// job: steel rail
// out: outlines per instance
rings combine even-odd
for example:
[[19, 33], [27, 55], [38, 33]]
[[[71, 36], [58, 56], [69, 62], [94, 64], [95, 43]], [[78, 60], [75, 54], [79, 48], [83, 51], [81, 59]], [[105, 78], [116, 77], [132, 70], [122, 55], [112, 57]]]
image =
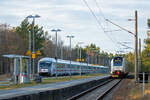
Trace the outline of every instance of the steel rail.
[[71, 97], [72, 98], [66, 99], [69, 100], [75, 100], [80, 98], [88, 93], [89, 93], [94, 90], [112, 81], [112, 79], [110, 79], [98, 85], [91, 88], [80, 93]]
[[103, 100], [104, 97], [109, 93], [110, 93], [110, 91], [116, 87], [122, 80], [121, 78], [119, 81], [109, 88], [104, 92], [103, 93], [99, 95], [99, 98], [98, 96], [96, 100]]

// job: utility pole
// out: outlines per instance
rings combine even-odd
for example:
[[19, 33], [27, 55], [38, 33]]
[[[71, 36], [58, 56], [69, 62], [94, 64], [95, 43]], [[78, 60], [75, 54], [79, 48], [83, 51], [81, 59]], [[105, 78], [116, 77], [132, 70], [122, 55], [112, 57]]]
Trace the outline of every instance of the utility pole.
[[55, 64], [56, 70], [55, 68], [56, 72], [55, 75], [57, 79], [57, 73], [58, 75], [57, 70], [57, 58], [58, 60], [57, 55], [57, 32], [60, 32], [62, 30], [58, 29], [54, 29], [50, 31], [55, 32], [56, 38], [56, 49], [55, 47], [56, 51], [55, 49], [55, 54], [56, 66]]
[[[35, 54], [35, 36], [36, 36], [34, 27], [35, 21], [35, 17], [33, 17], [33, 56]], [[33, 57], [33, 77], [35, 74], [35, 58]]]
[[34, 27], [35, 22], [35, 18], [39, 18], [41, 16], [37, 15], [30, 15], [25, 18], [32, 18], [33, 20], [32, 26], [33, 28], [33, 50], [32, 54], [33, 62], [33, 77], [35, 74], [37, 69], [36, 66], [36, 61], [35, 63], [36, 59], [35, 61], [36, 57], [35, 50], [35, 43], [36, 35]]
[[[135, 74], [134, 72], [135, 76], [135, 82], [139, 81], [138, 80], [137, 74], [138, 76], [137, 72], [139, 71], [137, 71], [138, 63], [138, 31], [137, 27], [138, 29], [137, 24], [138, 24], [137, 21], [137, 9], [135, 12], [135, 20], [134, 18], [135, 24], [135, 33], [132, 32], [124, 28], [119, 25], [114, 23], [111, 21], [107, 19], [104, 19], [107, 21], [116, 26], [129, 33], [133, 35], [134, 35], [135, 41]], [[133, 19], [128, 20], [130, 21]]]
[[137, 11], [135, 11], [135, 36], [134, 34], [135, 38], [135, 82], [139, 81], [138, 80], [138, 76], [137, 78], [138, 74], [138, 72], [137, 74], [138, 70], [137, 67], [138, 69], [138, 34], [137, 23], [138, 25], [137, 20]]
[[80, 77], [82, 75], [82, 71], [81, 60], [82, 59], [81, 52], [81, 44], [80, 46]]
[[[28, 51], [29, 49], [31, 53], [31, 33], [28, 29], [29, 35], [29, 44]], [[31, 54], [29, 60], [30, 60], [29, 67], [30, 65], [30, 70], [29, 74], [30, 72], [30, 78], [31, 76], [31, 63], [32, 63], [31, 59], [32, 61], [31, 57], [32, 59]]]
[[142, 65], [141, 56], [141, 39], [139, 39], [139, 57], [138, 61], [139, 59], [138, 63], [139, 61], [138, 68], [138, 72], [141, 72], [141, 63]]
[[79, 59], [80, 65], [80, 77], [82, 74], [82, 66], [81, 65], [82, 61], [82, 57], [81, 52], [82, 54], [81, 45], [82, 44], [85, 42], [78, 42], [80, 50], [79, 51], [79, 57], [80, 61]]
[[71, 76], [71, 72], [72, 68], [71, 64], [72, 56], [72, 52], [71, 43], [71, 39], [75, 37], [71, 35], [69, 37], [69, 35], [66, 37], [70, 39], [70, 58], [69, 56], [70, 60], [70, 78]]

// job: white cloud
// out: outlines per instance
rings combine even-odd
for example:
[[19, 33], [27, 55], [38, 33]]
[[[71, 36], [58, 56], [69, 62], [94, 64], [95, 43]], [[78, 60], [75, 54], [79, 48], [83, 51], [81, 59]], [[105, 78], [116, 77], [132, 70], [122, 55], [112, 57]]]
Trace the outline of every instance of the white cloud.
[[[41, 18], [36, 20], [36, 23], [45, 27], [43, 28], [49, 31], [53, 28], [61, 28], [62, 30], [61, 35], [62, 39], [64, 39], [66, 43], [64, 44], [68, 45], [67, 43], [68, 41], [64, 36], [69, 33], [74, 33], [75, 37], [73, 41], [74, 45], [79, 41], [81, 41], [85, 42], [84, 45], [86, 45], [90, 43], [95, 43], [99, 46], [104, 50], [106, 50], [110, 52], [115, 52], [117, 49], [116, 45], [109, 38], [110, 36], [113, 40], [122, 41], [129, 41], [134, 42], [133, 37], [131, 36], [127, 33], [123, 31], [113, 32], [105, 34], [98, 24], [95, 19], [89, 11], [89, 10], [86, 6], [82, 0], [28, 0], [13, 0], [13, 2], [10, 2], [10, 0], [4, 0], [0, 2], [0, 23], [8, 23], [12, 25], [19, 25], [22, 20], [27, 16], [31, 14], [38, 14], [42, 17]], [[134, 31], [134, 22], [128, 22], [127, 19], [130, 18], [134, 18], [134, 12], [137, 8], [138, 12], [139, 24], [139, 32], [140, 32], [139, 36], [143, 39], [147, 36], [143, 33], [145, 33], [147, 28], [146, 22], [148, 17], [150, 16], [149, 11], [150, 6], [149, 8], [150, 1], [148, 0], [112, 0], [114, 1], [106, 0], [100, 0], [102, 1], [97, 0], [98, 3], [104, 14], [106, 18], [110, 19], [116, 23], [132, 31]], [[102, 14], [97, 7], [94, 1], [95, 0], [86, 0], [94, 12], [98, 17], [103, 27], [107, 30], [111, 30], [118, 29], [118, 28], [109, 23], [109, 24], [105, 22], [102, 16]], [[135, 44], [133, 43], [130, 45], [132, 46]], [[50, 34], [54, 34], [52, 33], [50, 32]]]

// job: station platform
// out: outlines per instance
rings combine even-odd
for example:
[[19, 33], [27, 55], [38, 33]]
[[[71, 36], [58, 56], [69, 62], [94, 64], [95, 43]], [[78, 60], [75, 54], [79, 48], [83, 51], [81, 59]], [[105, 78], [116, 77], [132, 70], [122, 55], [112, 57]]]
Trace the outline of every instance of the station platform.
[[90, 78], [75, 80], [68, 81], [62, 82], [53, 83], [49, 84], [40, 85], [28, 87], [20, 88], [9, 90], [0, 90], [0, 100], [4, 100], [2, 99], [9, 100], [27, 100], [40, 100], [42, 97], [42, 100], [57, 100], [59, 95], [59, 100], [65, 100], [71, 96], [77, 94], [75, 93], [83, 91], [86, 88], [90, 88], [91, 86], [95, 84], [95, 85], [99, 83], [97, 82], [103, 81], [103, 79], [106, 79], [110, 77], [111, 76], [108, 75], [104, 76], [99, 76]]

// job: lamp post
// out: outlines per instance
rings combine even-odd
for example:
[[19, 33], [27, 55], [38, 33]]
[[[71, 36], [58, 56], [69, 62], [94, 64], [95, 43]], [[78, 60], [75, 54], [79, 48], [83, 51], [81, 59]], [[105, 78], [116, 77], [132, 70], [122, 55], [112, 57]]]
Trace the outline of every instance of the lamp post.
[[[33, 24], [32, 22], [33, 26], [33, 50], [32, 54], [33, 62], [33, 77], [35, 73], [35, 57], [36, 59], [35, 54], [35, 37], [36, 39], [35, 35], [36, 36], [34, 28], [35, 20], [35, 18], [39, 18], [41, 16], [37, 15], [30, 15], [25, 18], [32, 18], [33, 20]], [[34, 57], [33, 58], [33, 56], [34, 56]]]
[[81, 64], [81, 56], [82, 58], [81, 52], [82, 54], [81, 49], [81, 44], [85, 43], [83, 42], [78, 42], [79, 45], [80, 43], [80, 61], [79, 59], [80, 63], [80, 75], [82, 75], [82, 71]]
[[70, 35], [69, 37], [69, 35], [66, 37], [70, 39], [70, 77], [71, 75], [71, 58], [72, 60], [71, 56], [72, 58], [71, 51], [72, 51], [71, 46], [71, 38], [74, 38], [74, 36]]
[[51, 31], [56, 33], [56, 50], [55, 54], [56, 64], [56, 78], [57, 76], [57, 32], [60, 32], [62, 30], [58, 29], [52, 29]]
[[[29, 37], [28, 35], [29, 39], [29, 44], [27, 45], [29, 45], [28, 49], [30, 52], [31, 54], [31, 33], [28, 29]], [[31, 64], [32, 60], [31, 62], [32, 58], [31, 60], [31, 55], [30, 53], [30, 59], [29, 57], [30, 64], [29, 62], [30, 69], [30, 73], [29, 71], [30, 74], [30, 78], [31, 76]]]

